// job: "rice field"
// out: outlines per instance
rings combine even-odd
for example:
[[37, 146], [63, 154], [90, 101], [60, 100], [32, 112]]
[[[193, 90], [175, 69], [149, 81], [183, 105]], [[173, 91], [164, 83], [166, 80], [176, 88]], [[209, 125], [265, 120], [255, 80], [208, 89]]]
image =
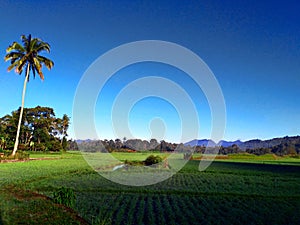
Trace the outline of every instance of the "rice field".
[[[300, 159], [290, 159], [292, 165], [288, 165], [289, 159], [270, 159], [267, 155], [265, 161], [271, 161], [267, 163], [256, 162], [252, 159], [251, 163], [242, 162], [244, 156], [216, 161], [205, 171], [198, 171], [199, 161], [195, 160], [189, 161], [184, 168], [169, 179], [153, 185], [138, 187], [127, 186], [114, 183], [101, 176], [90, 167], [80, 153], [73, 153], [50, 155], [31, 155], [35, 158], [47, 158], [47, 160], [33, 160], [28, 162], [8, 163], [0, 163], [0, 212], [2, 224], [153, 224], [299, 224], [300, 220], [299, 208], [300, 204]], [[73, 189], [76, 197], [76, 203], [72, 209], [53, 203], [52, 199], [54, 191], [61, 187]], [[114, 157], [122, 161], [130, 159], [135, 160], [143, 160], [150, 154], [146, 153], [113, 153]], [[286, 162], [278, 164], [278, 160]]]

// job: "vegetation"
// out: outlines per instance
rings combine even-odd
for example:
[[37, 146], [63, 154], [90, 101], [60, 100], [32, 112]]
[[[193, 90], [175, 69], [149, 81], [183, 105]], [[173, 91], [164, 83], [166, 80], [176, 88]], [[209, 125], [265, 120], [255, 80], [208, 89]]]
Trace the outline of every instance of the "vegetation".
[[69, 188], [62, 187], [55, 191], [54, 190], [53, 196], [53, 200], [55, 203], [62, 204], [69, 207], [74, 207], [76, 198], [73, 190]]
[[[86, 223], [95, 224], [242, 224], [297, 224], [300, 219], [300, 215], [296, 213], [300, 206], [300, 163], [299, 159], [279, 157], [294, 164], [294, 166], [277, 164], [279, 159], [273, 159], [275, 164], [249, 163], [239, 163], [240, 159], [232, 162], [222, 161], [215, 162], [204, 172], [198, 172], [198, 161], [191, 161], [178, 173], [166, 181], [154, 185], [142, 187], [133, 187], [116, 184], [100, 176], [88, 166], [80, 153], [66, 153], [46, 154], [32, 153], [33, 158], [49, 157], [53, 160], [35, 160], [24, 163], [14, 163], [0, 164], [1, 173], [0, 186], [0, 205], [3, 224], [82, 224]], [[53, 202], [54, 194], [60, 191], [62, 187], [73, 190], [76, 200], [71, 210]], [[150, 153], [116, 153], [112, 154], [121, 160], [133, 158], [140, 161], [144, 161]], [[272, 160], [268, 155], [264, 160]], [[164, 153], [159, 153], [162, 159]], [[247, 155], [240, 155], [241, 159]]]
[[[78, 143], [80, 150], [90, 152], [134, 152], [138, 151], [167, 152], [179, 152], [186, 153], [185, 157], [187, 159], [191, 157], [191, 152], [198, 153], [208, 153], [215, 154], [216, 150], [220, 155], [224, 155], [240, 153], [248, 153], [257, 155], [270, 154], [275, 154], [279, 156], [288, 155], [294, 155], [295, 157], [300, 155], [300, 136], [296, 136], [294, 137], [275, 138], [273, 139], [264, 141], [258, 140], [252, 140], [245, 142], [235, 142], [239, 144], [233, 144], [228, 146], [206, 147], [206, 145], [200, 145], [192, 146], [184, 144], [169, 143], [165, 141], [160, 141], [160, 144], [156, 139], [152, 139], [149, 141], [137, 139], [132, 139], [128, 140], [124, 139], [123, 142], [119, 139], [113, 140], [97, 140], [93, 141], [91, 140], [81, 141]], [[202, 143], [208, 143], [208, 140]]]
[[12, 160], [29, 160], [29, 153], [22, 151], [18, 151], [15, 155], [11, 155], [11, 151], [8, 151], [0, 150], [0, 162]]
[[154, 165], [157, 166], [159, 165], [155, 165], [161, 163], [163, 160], [163, 158], [158, 155], [148, 155], [146, 159], [141, 161], [139, 160], [125, 159], [124, 163], [128, 165], [137, 166], [150, 166]]
[[45, 65], [49, 70], [53, 67], [54, 63], [49, 59], [39, 54], [43, 51], [50, 52], [50, 45], [38, 38], [31, 38], [31, 34], [27, 36], [23, 35], [21, 36], [22, 44], [14, 42], [8, 47], [6, 51], [7, 53], [5, 57], [5, 61], [10, 61], [11, 65], [8, 67], [8, 71], [11, 71], [14, 67], [16, 73], [21, 74], [24, 68], [26, 68], [26, 72], [24, 82], [22, 96], [22, 102], [21, 107], [19, 111], [18, 117], [18, 123], [16, 135], [15, 142], [12, 154], [14, 156], [18, 148], [19, 136], [20, 131], [21, 127], [25, 95], [26, 89], [26, 85], [29, 80], [30, 71], [31, 73], [32, 71], [34, 78], [37, 72], [42, 80], [44, 80], [44, 76], [42, 72], [42, 65]]
[[132, 139], [126, 140], [125, 138], [123, 142], [119, 139], [114, 140], [110, 140], [104, 139], [106, 140], [97, 140], [93, 141], [91, 140], [81, 141], [78, 143], [79, 147], [82, 151], [95, 152], [112, 152], [116, 151], [119, 152], [146, 151], [150, 151], [171, 152], [175, 150], [180, 151], [188, 150], [189, 148], [190, 147], [186, 147], [182, 144], [170, 143], [162, 140], [160, 143], [155, 139], [151, 139], [150, 141], [137, 139]]
[[163, 161], [163, 160], [160, 156], [156, 155], [157, 156], [153, 155], [151, 155], [147, 157], [144, 162], [146, 166], [148, 166], [152, 165], [157, 164]]
[[[56, 151], [72, 149], [77, 149], [77, 145], [72, 141], [67, 141], [67, 132], [69, 125], [69, 118], [66, 114], [61, 118], [57, 118], [53, 109], [49, 107], [44, 107], [38, 106], [34, 108], [24, 108], [24, 111], [22, 119], [20, 132], [18, 149], [24, 151]], [[0, 119], [0, 144], [1, 142], [0, 148], [5, 149], [12, 150], [15, 139], [15, 134], [17, 130], [18, 122], [18, 116], [21, 110], [20, 108], [17, 110], [12, 112], [11, 115], [6, 115]]]

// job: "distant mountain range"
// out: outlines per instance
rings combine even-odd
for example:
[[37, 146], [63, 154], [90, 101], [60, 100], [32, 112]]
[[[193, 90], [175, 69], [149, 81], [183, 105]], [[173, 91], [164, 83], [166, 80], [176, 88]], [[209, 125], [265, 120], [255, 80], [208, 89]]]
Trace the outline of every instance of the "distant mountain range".
[[80, 144], [84, 142], [93, 142], [93, 140], [89, 139], [83, 139], [85, 140], [79, 139], [77, 139], [76, 142], [78, 144]]
[[214, 142], [214, 141], [207, 139], [201, 139], [199, 140], [195, 139], [193, 140], [188, 142], [183, 145], [188, 146], [193, 146], [191, 147], [198, 146], [209, 146], [207, 147], [220, 146], [227, 147], [231, 146], [235, 144], [239, 146], [240, 146], [244, 143], [239, 140], [235, 141], [227, 141], [223, 140], [217, 143]]
[[196, 146], [219, 146], [228, 147], [233, 145], [237, 145], [240, 149], [247, 149], [264, 148], [268, 148], [282, 144], [282, 145], [292, 143], [299, 143], [300, 141], [300, 136], [295, 136], [291, 137], [285, 136], [287, 137], [275, 138], [267, 140], [263, 140], [255, 139], [243, 142], [239, 140], [233, 141], [227, 141], [223, 140], [217, 143], [211, 140], [207, 139], [193, 140], [186, 143], [183, 145], [187, 146], [189, 145], [193, 147]]

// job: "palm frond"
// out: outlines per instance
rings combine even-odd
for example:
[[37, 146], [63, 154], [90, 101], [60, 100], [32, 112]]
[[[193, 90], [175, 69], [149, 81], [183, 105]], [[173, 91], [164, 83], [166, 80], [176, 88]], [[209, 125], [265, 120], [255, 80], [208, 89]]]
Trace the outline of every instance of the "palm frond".
[[7, 54], [6, 54], [4, 58], [5, 61], [11, 60], [15, 60], [23, 57], [24, 55], [24, 53], [18, 52], [11, 52]]
[[17, 68], [16, 66], [16, 72], [20, 74], [22, 73], [24, 67], [27, 62], [26, 58], [22, 59], [24, 60], [20, 60], [20, 64]]
[[21, 35], [21, 39], [24, 46], [27, 46], [28, 44], [28, 39], [25, 35]]
[[[36, 75], [36, 70], [34, 66], [34, 64], [30, 64], [30, 67], [32, 68], [30, 68], [33, 74], [34, 80]], [[27, 78], [29, 79], [29, 77]], [[30, 80], [28, 80], [28, 81], [29, 81]]]
[[29, 47], [29, 51], [28, 52], [34, 51], [37, 52], [37, 50], [36, 49], [39, 44], [40, 41], [36, 38], [33, 38], [30, 43]]
[[17, 60], [19, 60], [17, 58], [13, 58], [12, 60], [11, 58], [11, 64], [12, 64]]
[[50, 53], [50, 45], [48, 43], [44, 42], [38, 42], [37, 46], [35, 48], [36, 51], [39, 52], [43, 50], [48, 51], [46, 52]]
[[30, 44], [31, 40], [31, 35], [29, 34], [27, 38], [25, 35], [21, 35], [21, 38], [23, 45], [26, 49], [27, 52], [28, 50], [28, 48]]
[[25, 53], [23, 52], [25, 52], [25, 48], [20, 44], [17, 42], [13, 42], [12, 45], [9, 46], [6, 50], [7, 53], [11, 52], [13, 50], [17, 51]]
[[54, 66], [54, 62], [47, 58], [43, 56], [39, 56], [41, 55], [37, 56], [37, 59], [45, 65], [49, 70]]
[[34, 58], [34, 66], [36, 69], [36, 70], [38, 73], [41, 79], [44, 80], [44, 76], [42, 72], [42, 66], [38, 59], [36, 58]]
[[14, 67], [18, 67], [21, 63], [20, 61], [22, 60], [18, 60], [13, 63], [12, 63], [7, 69], [9, 73]]

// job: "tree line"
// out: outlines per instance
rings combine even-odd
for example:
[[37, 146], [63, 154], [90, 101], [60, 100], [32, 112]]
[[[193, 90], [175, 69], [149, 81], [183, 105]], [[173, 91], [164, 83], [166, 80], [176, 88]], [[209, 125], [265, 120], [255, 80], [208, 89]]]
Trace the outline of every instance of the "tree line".
[[163, 140], [159, 142], [155, 139], [151, 139], [150, 141], [138, 139], [132, 139], [126, 140], [126, 138], [123, 138], [123, 140], [119, 139], [112, 140], [103, 139], [105, 140], [89, 140], [79, 141], [77, 142], [79, 149], [83, 151], [96, 152], [110, 152], [117, 151], [121, 152], [142, 151], [164, 151], [162, 152], [169, 151], [174, 151], [174, 150], [179, 148], [187, 150], [190, 148], [183, 145], [184, 144], [179, 144], [167, 142]]
[[[167, 142], [163, 140], [159, 142], [155, 139], [151, 139], [150, 141], [138, 139], [132, 139], [126, 140], [126, 138], [121, 139], [109, 140], [106, 139], [102, 140], [93, 140], [77, 141], [78, 148], [82, 151], [95, 152], [113, 152], [115, 151], [120, 152], [143, 151], [179, 152], [189, 152], [215, 154], [216, 152], [221, 155], [233, 154], [238, 153], [248, 153], [257, 155], [270, 154], [275, 154], [280, 156], [287, 155], [300, 155], [300, 135], [295, 137], [291, 137], [277, 138], [273, 140], [264, 141], [269, 144], [267, 148], [263, 141], [259, 141], [265, 147], [261, 147], [260, 145], [247, 146], [247, 148], [234, 144], [230, 146], [226, 146], [207, 147], [204, 145], [191, 146], [180, 143], [181, 144]], [[258, 142], [256, 140], [251, 142]], [[279, 143], [278, 140], [282, 140]]]
[[[56, 117], [55, 113], [53, 108], [38, 106], [34, 108], [23, 108], [23, 116], [21, 122], [19, 138], [18, 149], [20, 150], [43, 151], [53, 151], [68, 150], [70, 146], [76, 148], [73, 145], [72, 141], [67, 141], [67, 133], [69, 126], [70, 122], [70, 118], [65, 114], [60, 118]], [[18, 124], [21, 108], [11, 113], [0, 118], [0, 148], [3, 149], [12, 150], [14, 146]]]

